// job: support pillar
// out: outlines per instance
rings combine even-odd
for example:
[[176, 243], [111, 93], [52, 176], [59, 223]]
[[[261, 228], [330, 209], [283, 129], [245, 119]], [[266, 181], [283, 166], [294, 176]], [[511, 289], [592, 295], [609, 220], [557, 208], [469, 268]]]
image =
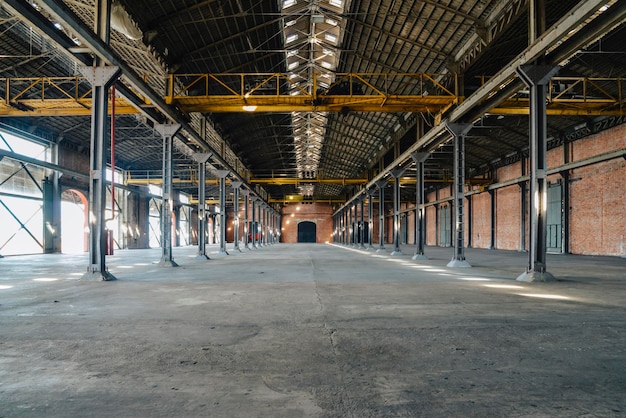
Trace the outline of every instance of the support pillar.
[[249, 227], [250, 223], [249, 216], [250, 192], [249, 190], [245, 189], [242, 192], [244, 196], [244, 226], [243, 230], [244, 244], [244, 249], [250, 250], [249, 241]]
[[390, 171], [390, 174], [394, 177], [393, 198], [394, 198], [393, 203], [394, 207], [393, 222], [394, 246], [394, 251], [390, 255], [394, 256], [397, 255], [402, 255], [402, 252], [399, 246], [400, 242], [400, 202], [401, 198], [400, 193], [400, 179], [406, 170], [403, 168], [395, 168]]
[[162, 195], [161, 220], [161, 238], [162, 256], [159, 265], [166, 267], [176, 267], [179, 265], [173, 260], [172, 253], [172, 217], [174, 200], [173, 197], [173, 171], [172, 164], [173, 142], [174, 135], [177, 133], [181, 126], [180, 124], [158, 124], [153, 127], [163, 138], [163, 178], [162, 182], [163, 186]]
[[210, 258], [206, 253], [206, 229], [207, 225], [206, 212], [206, 163], [209, 159], [211, 155], [210, 153], [198, 153], [193, 155], [194, 160], [198, 162], [198, 171], [199, 175], [198, 184], [198, 253], [196, 257], [198, 259], [202, 259], [206, 260]]
[[416, 165], [416, 203], [415, 234], [415, 238], [416, 248], [412, 260], [424, 260], [429, 258], [424, 253], [425, 245], [425, 224], [424, 191], [424, 168], [426, 159], [430, 156], [430, 153], [423, 153], [415, 152], [410, 154]]
[[378, 181], [375, 183], [379, 191], [379, 247], [376, 252], [385, 252], [384, 239], [385, 225], [384, 207], [384, 203], [385, 195], [384, 190], [388, 182], [386, 179]]
[[376, 192], [376, 188], [372, 188], [367, 190], [368, 198], [368, 243], [367, 250], [374, 250], [373, 243], [373, 197]]
[[547, 245], [546, 241], [547, 231], [547, 183], [546, 176], [547, 164], [546, 160], [547, 144], [546, 87], [550, 80], [559, 70], [558, 66], [527, 65], [516, 68], [517, 74], [530, 91], [530, 197], [531, 201], [530, 208], [529, 261], [526, 271], [519, 276], [516, 280], [530, 282], [538, 281], [542, 282], [555, 281], [554, 276], [546, 271], [546, 265]]
[[465, 136], [472, 126], [471, 124], [446, 124], [446, 128], [453, 137], [454, 143], [454, 188], [453, 192], [454, 206], [454, 223], [453, 227], [454, 251], [452, 259], [447, 265], [449, 267], [471, 267], [470, 263], [466, 261], [464, 253], [464, 203], [465, 195], [464, 191], [465, 183], [465, 155], [464, 148]]
[[226, 248], [226, 181], [225, 181], [230, 172], [227, 170], [216, 170], [216, 173], [219, 178], [219, 190], [220, 210], [219, 214], [220, 220], [220, 246], [219, 255], [229, 255]]
[[106, 217], [106, 140], [108, 131], [108, 92], [110, 87], [117, 79], [121, 73], [119, 67], [111, 67], [100, 66], [96, 67], [81, 67], [80, 71], [88, 79], [92, 86], [92, 106], [91, 129], [90, 162], [89, 213], [89, 264], [86, 272], [80, 279], [85, 280], [96, 280], [107, 281], [116, 280], [115, 276], [108, 272], [105, 261], [106, 247], [105, 221]]
[[253, 195], [249, 197], [252, 203], [252, 221], [250, 230], [250, 234], [252, 239], [252, 245], [251, 249], [255, 250], [258, 248], [257, 246], [258, 224], [256, 216], [257, 203], [258, 197]]
[[239, 233], [240, 227], [239, 229], [240, 224], [239, 211], [239, 194], [240, 188], [243, 183], [240, 181], [231, 181], [231, 185], [233, 188], [233, 201], [234, 209], [233, 207], [234, 225], [234, 251], [242, 252], [239, 245]]
[[343, 225], [342, 234], [342, 244], [344, 245], [348, 245], [349, 239], [348, 217], [348, 208], [345, 208], [342, 214], [342, 221]]
[[264, 202], [259, 199], [257, 204], [258, 214], [258, 222], [257, 233], [258, 231], [257, 246], [260, 248], [264, 247], [265, 231], [265, 218], [264, 220], [265, 213]]
[[348, 240], [347, 244], [352, 247], [354, 237], [353, 233], [354, 233], [352, 212], [353, 208], [353, 205], [350, 205], [348, 209]]
[[359, 248], [361, 249], [365, 249], [365, 231], [364, 212], [365, 194], [363, 194], [360, 198], [360, 226], [359, 230], [360, 236], [359, 238], [360, 242]]
[[352, 216], [352, 220], [351, 224], [352, 228], [352, 246], [354, 247], [358, 247], [358, 215], [358, 211], [357, 202], [354, 202], [353, 207], [352, 205], [353, 215], [351, 211]]

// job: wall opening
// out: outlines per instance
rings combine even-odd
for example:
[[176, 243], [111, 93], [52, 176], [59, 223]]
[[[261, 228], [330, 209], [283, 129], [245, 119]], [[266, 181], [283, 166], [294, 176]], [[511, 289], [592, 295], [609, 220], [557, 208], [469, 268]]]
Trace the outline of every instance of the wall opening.
[[66, 254], [75, 253], [79, 253], [88, 251], [88, 237], [89, 233], [88, 220], [88, 202], [86, 196], [82, 192], [73, 189], [69, 189], [62, 192], [61, 211], [61, 251]]
[[316, 223], [308, 221], [304, 221], [299, 223], [298, 224], [298, 238], [297, 243], [316, 243]]

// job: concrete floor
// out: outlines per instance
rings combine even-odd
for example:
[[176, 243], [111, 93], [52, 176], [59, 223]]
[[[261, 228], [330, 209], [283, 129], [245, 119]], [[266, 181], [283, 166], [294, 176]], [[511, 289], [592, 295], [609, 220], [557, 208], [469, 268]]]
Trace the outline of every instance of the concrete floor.
[[549, 270], [561, 280], [550, 284], [516, 282], [514, 278], [525, 270], [527, 253], [468, 249], [466, 255], [473, 268], [453, 269], [445, 267], [453, 251], [449, 248], [427, 248], [430, 261], [411, 261], [412, 246], [399, 257], [326, 244], [282, 244], [205, 261], [195, 260], [196, 247], [173, 249], [178, 268], [156, 267], [160, 250], [123, 250], [107, 258], [110, 271], [120, 279], [114, 282], [78, 281], [87, 264], [85, 255], [40, 255], [0, 258], [0, 417], [453, 417], [626, 417], [626, 259], [605, 257], [549, 256]]

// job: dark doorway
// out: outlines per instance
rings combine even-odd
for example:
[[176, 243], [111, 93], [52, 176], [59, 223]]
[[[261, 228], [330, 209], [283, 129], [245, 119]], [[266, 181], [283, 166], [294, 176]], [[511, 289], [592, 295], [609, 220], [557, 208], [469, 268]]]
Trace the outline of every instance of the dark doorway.
[[316, 243], [316, 223], [308, 221], [303, 221], [298, 224], [298, 243]]

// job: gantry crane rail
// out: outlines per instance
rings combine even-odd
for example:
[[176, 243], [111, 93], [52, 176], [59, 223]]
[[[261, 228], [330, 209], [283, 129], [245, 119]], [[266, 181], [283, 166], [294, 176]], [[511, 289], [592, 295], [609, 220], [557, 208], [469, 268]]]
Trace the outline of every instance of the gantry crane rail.
[[[394, 74], [378, 73], [358, 74], [354, 73], [336, 74], [334, 83], [326, 83], [321, 75], [308, 80], [284, 73], [248, 73], [244, 74], [173, 74], [169, 76], [164, 101], [186, 113], [198, 112], [209, 113], [232, 112], [291, 112], [295, 111], [344, 112], [419, 112], [441, 115], [465, 98], [459, 93], [459, 77], [454, 74]], [[60, 77], [0, 78], [0, 116], [78, 116], [91, 114], [91, 88], [85, 77]], [[547, 115], [626, 115], [624, 104], [624, 78], [554, 77], [548, 85], [547, 100]], [[529, 114], [529, 98], [523, 90], [488, 112], [494, 114]], [[135, 114], [141, 111], [118, 94], [115, 98], [116, 114]], [[150, 101], [145, 98], [141, 107], [151, 107]]]

